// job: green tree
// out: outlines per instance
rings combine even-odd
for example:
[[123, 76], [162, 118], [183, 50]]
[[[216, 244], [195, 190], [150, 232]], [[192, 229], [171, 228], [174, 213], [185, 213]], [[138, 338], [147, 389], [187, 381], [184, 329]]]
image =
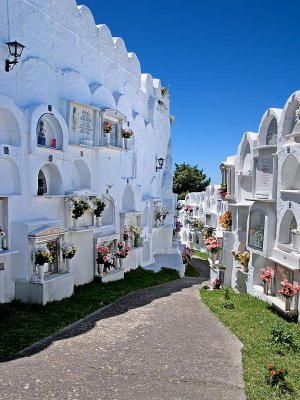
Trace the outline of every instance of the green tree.
[[200, 192], [204, 190], [210, 183], [211, 179], [206, 177], [206, 174], [203, 173], [203, 169], [199, 170], [197, 165], [193, 166], [189, 164], [184, 163], [180, 164], [175, 164], [175, 168], [173, 180], [173, 192], [178, 194], [178, 199], [184, 199], [188, 191], [189, 192]]

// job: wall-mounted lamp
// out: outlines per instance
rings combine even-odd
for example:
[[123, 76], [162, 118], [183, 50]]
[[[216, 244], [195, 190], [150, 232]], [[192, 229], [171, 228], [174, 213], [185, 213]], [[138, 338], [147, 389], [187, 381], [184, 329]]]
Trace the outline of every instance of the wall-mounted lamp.
[[8, 42], [6, 43], [8, 46], [10, 54], [13, 59], [11, 61], [7, 59], [5, 62], [5, 71], [8, 72], [18, 63], [18, 58], [20, 58], [25, 47], [25, 46], [16, 41], [12, 41], [14, 42]]
[[156, 173], [157, 171], [162, 169], [164, 163], [164, 159], [162, 158], [158, 158], [157, 160], [158, 166], [156, 166]]

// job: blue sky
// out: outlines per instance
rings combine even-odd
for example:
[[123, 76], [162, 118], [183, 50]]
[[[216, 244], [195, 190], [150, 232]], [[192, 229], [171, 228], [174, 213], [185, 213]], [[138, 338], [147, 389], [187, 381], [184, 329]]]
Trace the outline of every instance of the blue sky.
[[266, 109], [270, 107], [282, 108], [289, 95], [300, 88], [300, 0], [187, 0], [183, 1], [143, 0], [117, 0], [110, 2], [99, 0], [82, 0], [91, 10], [97, 23], [106, 23], [114, 36], [121, 36], [125, 41], [127, 49], [136, 53], [140, 61], [143, 72], [149, 72], [169, 87], [171, 99], [171, 113], [176, 116], [176, 122], [172, 129], [173, 137], [173, 154], [174, 162], [196, 164], [211, 178], [213, 183], [219, 183], [220, 179], [218, 166], [228, 155], [235, 154], [242, 135], [246, 131], [257, 132], [260, 120]]

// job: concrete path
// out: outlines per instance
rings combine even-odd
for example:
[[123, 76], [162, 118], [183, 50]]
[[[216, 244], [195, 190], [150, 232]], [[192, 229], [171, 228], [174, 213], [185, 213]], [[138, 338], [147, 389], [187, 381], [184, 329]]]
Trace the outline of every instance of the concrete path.
[[0, 400], [21, 399], [88, 400], [206, 400], [210, 399], [233, 400], [245, 399], [243, 387], [241, 357], [241, 344], [234, 335], [227, 330], [199, 299], [198, 291], [201, 283], [199, 278], [186, 278], [166, 284], [134, 293], [101, 310], [57, 335], [30, 349], [25, 357], [0, 364]]

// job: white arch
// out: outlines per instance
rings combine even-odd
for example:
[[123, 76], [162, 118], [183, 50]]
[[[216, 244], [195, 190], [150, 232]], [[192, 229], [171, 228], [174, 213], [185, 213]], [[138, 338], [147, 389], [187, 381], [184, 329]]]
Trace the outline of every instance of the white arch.
[[0, 195], [8, 195], [21, 194], [20, 173], [17, 164], [12, 160], [6, 157], [0, 158]]
[[[43, 193], [45, 194], [50, 195], [59, 195], [63, 194], [63, 187], [61, 174], [58, 168], [55, 164], [51, 163], [47, 163], [47, 164], [42, 165], [39, 171], [42, 171], [45, 177], [46, 181], [47, 192]], [[38, 192], [38, 179], [36, 179], [36, 192]]]
[[86, 163], [81, 159], [79, 159], [74, 161], [72, 169], [72, 188], [75, 189], [91, 189], [91, 174], [89, 169]]

